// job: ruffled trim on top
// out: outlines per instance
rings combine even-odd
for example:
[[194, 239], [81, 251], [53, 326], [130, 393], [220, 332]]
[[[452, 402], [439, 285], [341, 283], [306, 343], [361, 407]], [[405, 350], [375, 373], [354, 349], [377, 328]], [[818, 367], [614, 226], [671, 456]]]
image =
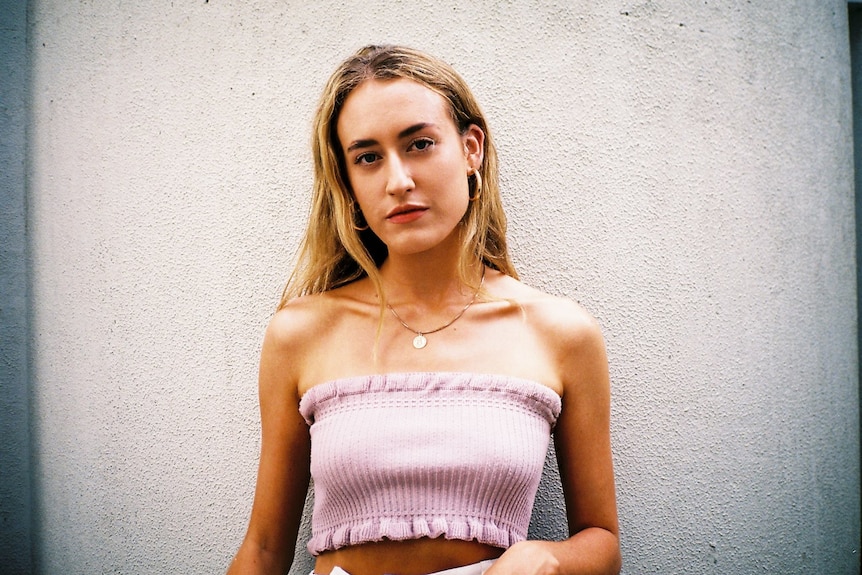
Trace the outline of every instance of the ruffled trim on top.
[[395, 541], [443, 537], [449, 540], [474, 540], [494, 547], [507, 548], [516, 543], [526, 539], [526, 534], [514, 529], [502, 527], [490, 522], [472, 518], [463, 519], [436, 517], [430, 520], [423, 517], [405, 518], [384, 518], [367, 520], [357, 524], [344, 524], [335, 529], [314, 534], [307, 544], [308, 551], [315, 556], [323, 551], [336, 549], [362, 543], [386, 540]]
[[368, 393], [393, 392], [415, 392], [456, 391], [460, 390], [499, 393], [509, 395], [522, 400], [533, 407], [544, 416], [553, 428], [560, 413], [562, 405], [560, 396], [550, 388], [536, 381], [505, 375], [462, 372], [400, 372], [396, 373], [362, 375], [337, 379], [313, 386], [302, 396], [298, 409], [309, 426], [313, 423], [315, 410], [322, 404], [335, 398]]

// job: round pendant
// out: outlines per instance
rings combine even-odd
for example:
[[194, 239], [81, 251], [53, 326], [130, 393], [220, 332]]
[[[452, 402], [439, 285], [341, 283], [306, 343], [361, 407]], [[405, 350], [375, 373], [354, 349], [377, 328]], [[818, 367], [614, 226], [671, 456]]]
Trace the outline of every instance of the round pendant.
[[427, 340], [422, 334], [418, 334], [413, 340], [413, 347], [416, 349], [420, 349], [424, 348], [427, 344]]

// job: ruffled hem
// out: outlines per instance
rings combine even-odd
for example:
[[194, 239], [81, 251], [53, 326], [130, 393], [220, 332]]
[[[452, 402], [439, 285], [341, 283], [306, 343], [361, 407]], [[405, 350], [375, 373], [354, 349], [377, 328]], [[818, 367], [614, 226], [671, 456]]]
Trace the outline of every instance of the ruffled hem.
[[396, 541], [443, 537], [450, 540], [476, 541], [495, 547], [506, 548], [526, 538], [526, 534], [502, 527], [490, 522], [477, 519], [455, 519], [440, 517], [429, 519], [416, 517], [411, 519], [395, 518], [383, 518], [355, 524], [347, 524], [313, 534], [307, 545], [308, 552], [316, 556], [321, 552], [363, 543], [381, 541], [385, 539]]
[[561, 411], [561, 397], [547, 386], [532, 380], [505, 375], [462, 372], [402, 372], [398, 373], [374, 374], [342, 378], [315, 385], [304, 394], [300, 400], [299, 411], [309, 425], [313, 424], [313, 414], [317, 407], [334, 398], [360, 394], [387, 392], [406, 392], [469, 391], [499, 393], [512, 396], [521, 400], [541, 413], [553, 427]]

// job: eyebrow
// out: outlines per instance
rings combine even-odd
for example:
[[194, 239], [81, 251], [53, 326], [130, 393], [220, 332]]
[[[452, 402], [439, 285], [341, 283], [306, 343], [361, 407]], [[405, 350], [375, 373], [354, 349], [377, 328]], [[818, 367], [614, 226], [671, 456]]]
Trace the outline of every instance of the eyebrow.
[[[398, 139], [402, 139], [422, 130], [429, 127], [435, 127], [435, 124], [426, 122], [421, 122], [410, 126], [401, 131], [397, 135]], [[348, 152], [363, 148], [371, 147], [378, 144], [377, 140], [369, 139], [363, 139], [361, 140], [357, 140], [353, 142], [348, 146], [347, 151]]]

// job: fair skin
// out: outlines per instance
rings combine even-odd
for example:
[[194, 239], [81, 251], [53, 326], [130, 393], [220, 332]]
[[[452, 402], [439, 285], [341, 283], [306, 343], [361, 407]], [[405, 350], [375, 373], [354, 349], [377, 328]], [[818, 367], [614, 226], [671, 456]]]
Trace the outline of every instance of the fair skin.
[[[273, 317], [263, 343], [259, 382], [262, 428], [262, 444], [256, 492], [248, 532], [228, 575], [286, 572], [291, 563], [309, 477], [309, 432], [298, 411], [299, 398], [311, 387], [337, 378], [374, 373], [449, 371], [505, 374], [543, 383], [561, 396], [563, 408], [555, 429], [555, 441], [571, 537], [563, 541], [524, 541], [504, 550], [472, 541], [429, 539], [371, 542], [320, 554], [314, 572], [327, 575], [336, 564], [353, 575], [419, 575], [498, 557], [486, 575], [618, 573], [621, 566], [609, 431], [610, 392], [604, 344], [596, 321], [576, 303], [542, 293], [489, 268], [485, 270], [484, 288], [491, 297], [476, 302], [455, 324], [428, 337], [427, 348], [413, 349], [412, 336], [391, 314], [385, 314], [378, 338], [379, 302], [370, 280], [363, 279], [329, 292], [295, 299]], [[435, 92], [413, 81], [398, 80], [362, 82], [348, 97], [337, 122], [337, 134], [346, 159], [347, 177], [366, 222], [390, 250], [380, 270], [388, 301], [408, 324], [421, 330], [447, 323], [474, 295], [457, 277], [459, 223], [469, 205], [467, 175], [481, 166], [484, 135], [476, 125], [459, 134], [445, 100]], [[476, 283], [484, 272], [478, 261], [474, 268]]]

